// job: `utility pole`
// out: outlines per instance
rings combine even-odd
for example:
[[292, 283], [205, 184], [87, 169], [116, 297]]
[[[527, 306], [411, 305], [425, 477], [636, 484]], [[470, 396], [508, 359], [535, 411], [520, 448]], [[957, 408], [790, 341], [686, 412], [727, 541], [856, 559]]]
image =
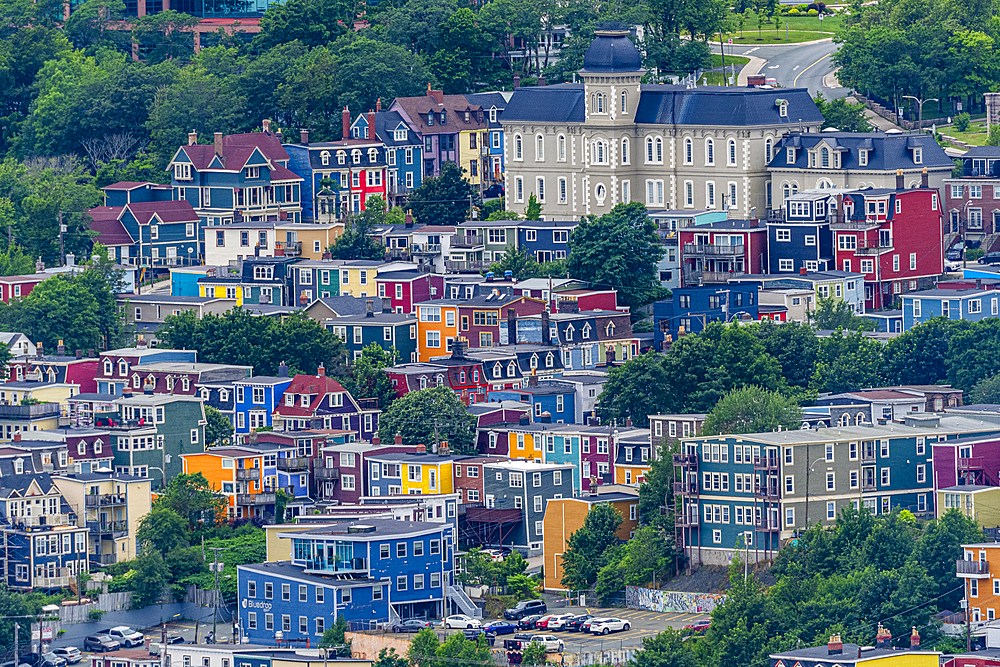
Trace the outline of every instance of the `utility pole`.
[[212, 633], [213, 641], [217, 641], [215, 636], [217, 629], [219, 590], [219, 573], [222, 569], [223, 565], [218, 559], [219, 552], [227, 549], [224, 547], [207, 547], [214, 552], [214, 559], [210, 566], [214, 574], [214, 599], [213, 604], [214, 608], [213, 613], [213, 626]]
[[65, 253], [64, 248], [64, 232], [66, 231], [66, 227], [63, 223], [63, 212], [59, 211], [58, 215], [59, 229], [60, 257], [60, 267], [64, 264]]
[[14, 627], [14, 663], [15, 667], [19, 666], [18, 655], [18, 651], [19, 633], [20, 625], [15, 622]]

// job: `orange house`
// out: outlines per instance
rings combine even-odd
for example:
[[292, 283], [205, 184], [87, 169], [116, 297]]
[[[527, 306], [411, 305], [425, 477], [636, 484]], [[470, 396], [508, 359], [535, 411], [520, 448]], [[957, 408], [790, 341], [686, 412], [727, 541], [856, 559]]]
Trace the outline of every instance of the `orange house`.
[[227, 499], [226, 519], [231, 519], [274, 516], [277, 480], [276, 467], [276, 453], [256, 451], [235, 447], [218, 447], [205, 452], [181, 455], [184, 474], [202, 473], [214, 490]]
[[[963, 544], [963, 559], [956, 562], [956, 576], [964, 581], [965, 587], [965, 598], [968, 602], [970, 621], [975, 624], [985, 621], [994, 621], [1000, 613], [1000, 543]], [[974, 632], [977, 625], [972, 625]]]
[[416, 304], [418, 318], [417, 341], [418, 362], [425, 362], [436, 358], [450, 355], [452, 342], [458, 337], [458, 306], [463, 301], [455, 300], [436, 300]]
[[599, 504], [609, 504], [616, 509], [623, 519], [616, 534], [619, 540], [626, 543], [638, 528], [638, 512], [639, 498], [637, 492], [633, 493], [609, 490], [597, 495], [579, 497], [550, 499], [547, 503], [543, 522], [544, 590], [549, 591], [566, 591], [561, 582], [563, 574], [561, 561], [571, 535], [582, 527], [588, 514], [593, 507]]

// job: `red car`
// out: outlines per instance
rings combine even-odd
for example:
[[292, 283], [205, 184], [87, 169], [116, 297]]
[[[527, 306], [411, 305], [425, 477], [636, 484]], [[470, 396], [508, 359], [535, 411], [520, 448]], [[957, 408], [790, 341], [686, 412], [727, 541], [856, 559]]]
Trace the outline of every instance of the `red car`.
[[535, 623], [535, 627], [541, 629], [547, 629], [548, 621], [552, 618], [556, 616], [555, 614], [549, 614], [544, 616], [543, 616]]
[[697, 621], [692, 624], [687, 625], [682, 629], [690, 631], [693, 633], [703, 632], [708, 630], [711, 623], [711, 619], [702, 619]]

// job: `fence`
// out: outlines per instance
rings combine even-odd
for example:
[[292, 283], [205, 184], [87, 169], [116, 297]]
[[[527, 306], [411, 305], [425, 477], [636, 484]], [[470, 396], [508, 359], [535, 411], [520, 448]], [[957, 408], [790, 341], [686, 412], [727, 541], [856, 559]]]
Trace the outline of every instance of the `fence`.
[[[211, 607], [215, 605], [217, 591], [200, 589], [195, 584], [189, 584], [186, 588], [184, 602], [190, 604], [194, 604], [200, 607]], [[220, 598], [219, 602], [220, 606], [224, 603]]]
[[61, 606], [59, 612], [60, 622], [64, 624], [84, 623], [90, 620], [89, 615], [91, 610], [99, 610], [106, 613], [120, 611], [126, 611], [132, 609], [132, 592], [118, 592], [116, 593], [101, 593], [94, 602], [78, 605]]
[[626, 606], [631, 609], [639, 609], [664, 613], [709, 613], [726, 601], [727, 595], [720, 594], [664, 591], [626, 586]]

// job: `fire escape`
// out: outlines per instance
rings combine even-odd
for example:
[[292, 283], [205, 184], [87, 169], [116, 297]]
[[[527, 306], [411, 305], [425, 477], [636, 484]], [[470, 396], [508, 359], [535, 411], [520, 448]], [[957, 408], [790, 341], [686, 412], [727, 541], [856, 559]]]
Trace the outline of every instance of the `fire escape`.
[[754, 520], [755, 534], [754, 546], [758, 554], [763, 549], [764, 559], [768, 559], [770, 551], [777, 551], [778, 545], [774, 533], [780, 533], [780, 495], [779, 478], [780, 462], [777, 448], [766, 448], [763, 456], [754, 456], [754, 477], [755, 515]]
[[690, 564], [695, 560], [693, 552], [694, 547], [698, 547], [698, 562], [700, 566], [700, 536], [698, 529], [700, 511], [699, 502], [698, 458], [696, 445], [687, 445], [687, 453], [673, 454], [673, 462], [675, 469], [675, 480], [673, 488], [675, 497], [675, 540], [676, 548], [687, 557]]

